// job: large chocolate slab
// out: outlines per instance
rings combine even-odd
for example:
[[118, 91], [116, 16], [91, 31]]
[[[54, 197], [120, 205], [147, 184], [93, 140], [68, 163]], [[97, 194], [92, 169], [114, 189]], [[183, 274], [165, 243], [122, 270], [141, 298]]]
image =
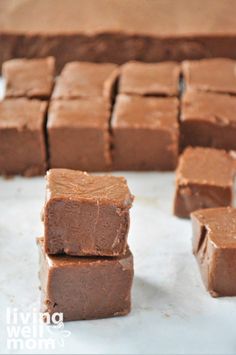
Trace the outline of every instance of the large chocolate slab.
[[218, 1], [207, 0], [203, 3], [192, 0], [173, 1], [171, 0], [159, 1], [138, 0], [138, 6], [136, 0], [118, 1], [101, 0], [97, 1], [89, 0], [53, 0], [47, 1], [41, 0], [35, 1], [16, 0], [2, 0], [0, 6], [0, 62], [13, 57], [41, 57], [49, 55], [56, 56], [58, 68], [62, 68], [65, 63], [75, 60], [122, 63], [132, 59], [151, 62], [167, 60], [197, 59], [207, 57], [229, 57], [236, 58], [236, 27], [235, 16], [236, 6], [235, 2], [230, 0]]
[[7, 61], [3, 64], [2, 72], [6, 84], [5, 97], [9, 98], [26, 97], [30, 98], [47, 99], [50, 97], [53, 86], [54, 81], [55, 59], [51, 57], [47, 58], [41, 59], [33, 59], [29, 60], [25, 59], [14, 59]]
[[188, 218], [192, 212], [198, 209], [229, 206], [233, 204], [233, 182], [236, 172], [236, 164], [235, 155], [225, 152], [227, 151], [208, 148], [194, 148], [188, 147], [180, 157], [176, 173], [176, 188], [174, 204], [174, 214], [179, 217]]
[[109, 170], [111, 165], [110, 148], [109, 123], [110, 115], [110, 105], [101, 98], [89, 98], [70, 100], [52, 100], [49, 108], [47, 125], [49, 148], [49, 153], [50, 167], [55, 168], [63, 168], [76, 169], [88, 171], [105, 171]]
[[184, 94], [182, 98], [180, 119], [181, 139], [181, 145], [183, 148], [189, 146], [195, 146], [210, 147], [229, 150], [236, 150], [236, 97], [231, 95], [221, 94], [210, 92], [197, 91], [188, 89]]
[[178, 157], [178, 142], [179, 136], [178, 113], [178, 100], [175, 98], [164, 98], [118, 95], [112, 115], [111, 125], [113, 141], [112, 162], [112, 169], [117, 170], [174, 170], [176, 166]]
[[20, 174], [28, 176], [41, 175], [45, 173], [46, 165], [46, 151], [44, 134], [47, 103], [35, 99], [31, 100], [21, 98], [19, 99], [7, 99], [0, 102], [0, 174], [11, 175]]
[[132, 204], [133, 198], [129, 190], [125, 179], [121, 177], [108, 176], [91, 176], [84, 172], [64, 169], [51, 169], [47, 174], [47, 193], [44, 211], [45, 243], [45, 251], [50, 254], [65, 253], [71, 255], [91, 255], [114, 256], [125, 253], [129, 226], [129, 210]]
[[63, 320], [66, 321], [103, 318], [126, 315], [130, 312], [131, 306], [131, 289], [133, 277], [133, 258], [131, 253], [128, 248], [124, 256], [111, 258], [79, 257], [72, 257], [63, 255], [51, 256], [45, 254], [43, 246], [43, 239], [38, 239], [40, 258], [40, 270], [39, 274], [41, 283], [42, 300], [41, 307], [42, 312], [47, 312], [51, 315], [57, 312], [63, 313]]
[[213, 297], [226, 296], [236, 296], [236, 222], [236, 209], [228, 207], [229, 208], [215, 208], [195, 211], [191, 216], [193, 228], [193, 251], [196, 257], [200, 270], [203, 281], [207, 289]]

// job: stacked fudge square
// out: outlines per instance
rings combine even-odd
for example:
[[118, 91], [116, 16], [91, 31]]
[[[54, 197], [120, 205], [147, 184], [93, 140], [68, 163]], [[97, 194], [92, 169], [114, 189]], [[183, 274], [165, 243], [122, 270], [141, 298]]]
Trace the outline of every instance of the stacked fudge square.
[[46, 114], [48, 102], [53, 88], [54, 74], [54, 59], [50, 57], [49, 58], [32, 60], [16, 59], [8, 61], [4, 64], [2, 69], [6, 84], [5, 97], [0, 103], [0, 174], [9, 175], [21, 174], [26, 176], [41, 175], [45, 173], [46, 165], [46, 145], [45, 134]]
[[131, 302], [131, 289], [133, 277], [133, 257], [127, 244], [130, 217], [129, 212], [133, 199], [124, 178], [111, 176], [93, 176], [84, 172], [67, 169], [50, 169], [47, 174], [46, 200], [43, 213], [44, 229], [44, 238], [38, 239], [40, 254], [40, 274], [42, 297], [42, 312], [46, 312], [51, 315], [56, 312], [63, 313], [64, 321], [102, 318], [124, 315], [130, 312]]

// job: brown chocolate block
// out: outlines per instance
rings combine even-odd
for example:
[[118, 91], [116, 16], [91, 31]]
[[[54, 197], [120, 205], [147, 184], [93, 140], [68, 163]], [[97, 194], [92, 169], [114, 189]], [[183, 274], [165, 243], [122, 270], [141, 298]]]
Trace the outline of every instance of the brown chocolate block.
[[111, 102], [114, 94], [114, 89], [118, 74], [117, 65], [108, 63], [101, 64], [78, 62], [73, 62], [67, 64], [64, 68], [60, 76], [58, 77], [52, 97], [55, 99], [66, 99], [99, 97], [103, 97], [109, 101], [107, 102]]
[[123, 256], [111, 258], [107, 257], [102, 258], [94, 257], [73, 257], [64, 255], [52, 256], [45, 254], [43, 246], [43, 240], [39, 238], [38, 242], [40, 255], [40, 276], [42, 296], [42, 312], [47, 312], [51, 315], [57, 312], [63, 313], [64, 321], [104, 318], [125, 315], [130, 312], [131, 306], [131, 289], [133, 277], [133, 258], [129, 248]]
[[11, 98], [24, 97], [33, 98], [46, 99], [50, 97], [53, 86], [54, 79], [55, 61], [52, 57], [41, 59], [16, 59], [10, 60], [4, 63], [2, 69], [3, 76], [6, 83], [6, 87], [5, 98]]
[[126, 249], [127, 238], [129, 227], [129, 210], [132, 204], [133, 198], [128, 188], [126, 181], [123, 177], [105, 176], [91, 176], [84, 172], [62, 169], [51, 169], [47, 174], [47, 190], [46, 201], [44, 210], [45, 242], [45, 251], [50, 254], [55, 254], [64, 252], [70, 255], [90, 255], [113, 256], [124, 254]]
[[200, 270], [202, 278], [206, 288], [213, 297], [228, 296], [236, 296], [236, 241], [235, 237], [236, 233], [236, 209], [224, 207], [225, 208], [215, 208], [195, 211], [191, 216], [193, 228], [193, 251], [196, 257]]
[[233, 181], [236, 171], [236, 163], [235, 156], [223, 150], [197, 147], [197, 148], [188, 147], [180, 157], [176, 173], [176, 188], [174, 204], [174, 214], [179, 217], [188, 218], [191, 212], [199, 209], [229, 206], [233, 203]]
[[186, 85], [187, 88], [202, 91], [206, 91], [223, 93], [230, 94], [236, 94], [236, 61], [230, 59], [222, 58], [217, 58], [213, 59], [208, 59], [196, 61], [186, 61], [182, 63], [183, 73]]
[[198, 92], [191, 90], [187, 90], [182, 99], [182, 104], [180, 120], [181, 142], [182, 147], [191, 146], [196, 146], [211, 147], [229, 150], [236, 150], [236, 97], [228, 95], [208, 92]]
[[101, 98], [95, 98], [91, 99], [63, 100], [52, 100], [49, 109], [47, 126], [49, 143], [49, 147], [50, 167], [57, 168], [66, 168], [90, 171], [106, 171], [110, 169], [111, 162], [110, 151], [109, 121], [110, 115], [110, 109], [108, 104]]
[[46, 155], [44, 129], [47, 103], [35, 99], [31, 100], [22, 98], [18, 99], [7, 99], [3, 101], [0, 101], [0, 173], [7, 175], [21, 174], [27, 176], [40, 175], [45, 173], [46, 165]]
[[111, 124], [113, 139], [113, 170], [172, 170], [176, 167], [178, 155], [178, 140], [179, 136], [178, 113], [178, 100], [175, 98], [156, 98], [122, 95], [118, 95], [114, 109]]
[[119, 90], [121, 94], [135, 95], [150, 96], [178, 96], [179, 90], [179, 84], [180, 68], [179, 64], [174, 62], [170, 62], [150, 64], [138, 62], [130, 62], [123, 65], [121, 69], [121, 74], [120, 79]]
[[235, 20], [236, 4], [233, 0], [218, 1], [204, 0], [204, 12], [197, 1], [182, 0], [178, 1], [169, 0], [161, 1], [155, 1], [139, 0], [137, 5], [137, 0], [122, 1], [118, 0], [101, 0], [97, 1], [91, 0], [52, 0], [48, 1], [38, 0], [36, 4], [32, 1], [19, 0], [15, 1], [1, 0], [0, 5], [0, 63], [11, 57], [37, 57], [51, 55], [56, 57], [58, 69], [62, 68], [64, 64], [75, 60], [101, 62], [125, 63], [129, 60], [138, 60], [148, 62], [154, 62], [168, 60], [197, 59], [207, 57], [227, 57], [236, 58], [236, 24]]

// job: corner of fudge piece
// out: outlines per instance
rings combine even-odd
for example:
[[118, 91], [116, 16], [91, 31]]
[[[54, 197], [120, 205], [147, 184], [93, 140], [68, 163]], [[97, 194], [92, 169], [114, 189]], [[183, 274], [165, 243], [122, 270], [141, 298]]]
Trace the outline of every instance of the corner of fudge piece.
[[174, 202], [174, 214], [179, 217], [185, 218], [189, 218], [190, 213], [198, 209], [229, 206], [232, 205], [233, 199], [233, 184], [236, 172], [236, 162], [233, 155], [223, 150], [197, 147], [196, 148], [188, 147], [180, 157], [176, 173], [176, 186]]
[[107, 63], [100, 63], [78, 62], [71, 62], [66, 64], [56, 82], [52, 97], [54, 99], [67, 99], [101, 97], [103, 97], [106, 101], [111, 103], [113, 99], [115, 87], [119, 74], [119, 70], [117, 64]]
[[50, 97], [52, 90], [54, 81], [55, 69], [55, 61], [54, 57], [46, 57], [48, 58], [34, 59], [12, 59], [7, 61], [3, 64], [2, 71], [6, 84], [6, 88], [5, 97], [8, 98], [26, 97], [30, 98], [47, 99]]
[[46, 166], [46, 158], [45, 127], [47, 104], [46, 102], [35, 99], [29, 100], [26, 98], [19, 98], [15, 99], [6, 99], [0, 102], [0, 173], [4, 175], [14, 175], [18, 174], [26, 176], [43, 175], [45, 174]]
[[223, 207], [221, 208], [213, 208], [195, 211], [191, 214], [193, 233], [193, 252], [197, 260], [203, 282], [206, 288], [213, 297], [228, 296], [236, 296], [236, 241], [235, 237], [236, 233], [236, 209], [229, 207]]
[[65, 253], [71, 255], [88, 255], [115, 256], [124, 254], [127, 246], [127, 239], [130, 221], [129, 210], [132, 205], [133, 197], [130, 192], [125, 179], [123, 177], [105, 176], [93, 176], [81, 171], [76, 171], [64, 169], [50, 169], [47, 174], [47, 189], [44, 213], [45, 243], [45, 251], [50, 254]]
[[179, 63], [175, 62], [151, 63], [146, 63], [134, 61], [123, 64], [121, 68], [120, 82], [119, 86], [121, 94], [133, 95], [148, 96], [178, 96], [179, 92], [179, 87], [180, 67]]
[[172, 170], [176, 167], [178, 156], [179, 128], [178, 119], [178, 112], [179, 102], [177, 98], [168, 98], [146, 97], [131, 95], [121, 95], [117, 97], [111, 120], [112, 142], [113, 147], [112, 152], [112, 166], [113, 170], [132, 170], [136, 171], [153, 170], [158, 170], [165, 171]]
[[40, 270], [39, 275], [41, 284], [42, 300], [41, 306], [42, 312], [49, 314], [51, 316], [55, 313], [63, 313], [63, 321], [95, 319], [127, 315], [131, 309], [131, 290], [133, 278], [133, 257], [128, 247], [124, 256], [110, 258], [108, 257], [98, 258], [92, 257], [88, 258], [84, 257], [73, 257], [64, 255], [50, 256], [45, 253], [43, 245], [43, 239], [39, 239], [38, 242], [40, 258]]

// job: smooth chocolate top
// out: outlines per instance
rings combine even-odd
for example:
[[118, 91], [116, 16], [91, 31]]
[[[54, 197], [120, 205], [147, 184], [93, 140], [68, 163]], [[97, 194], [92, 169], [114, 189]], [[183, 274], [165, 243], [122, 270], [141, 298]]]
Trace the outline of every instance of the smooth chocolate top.
[[121, 69], [120, 85], [120, 93], [125, 94], [159, 96], [157, 95], [173, 96], [177, 96], [179, 89], [179, 82], [180, 68], [179, 64], [173, 62], [169, 62], [154, 64], [150, 64], [138, 62], [130, 62], [123, 65]]
[[52, 90], [54, 78], [55, 62], [54, 57], [49, 57], [42, 59], [14, 59], [7, 61], [3, 64], [2, 70], [6, 83], [6, 90], [5, 97], [11, 97], [48, 98]]
[[81, 62], [72, 62], [67, 64], [66, 64], [63, 70], [56, 82], [55, 88], [52, 96], [54, 99], [69, 98], [69, 99], [85, 97], [103, 97], [111, 100], [113, 86], [115, 82], [118, 75], [118, 66], [114, 64], [106, 63], [99, 64], [95, 63]]
[[210, 91], [215, 92], [236, 94], [236, 61], [230, 59], [222, 58], [217, 58], [213, 59], [206, 59], [195, 61], [184, 61], [182, 64], [183, 72], [187, 88], [204, 91]]
[[224, 207], [220, 208], [214, 208], [199, 210], [192, 213], [191, 217], [197, 219], [198, 223], [206, 228], [207, 232], [207, 237], [214, 243], [216, 247], [223, 248], [236, 248], [236, 209], [229, 207]]
[[19, 131], [26, 129], [34, 130], [41, 129], [43, 126], [46, 112], [47, 104], [46, 102], [41, 101], [34, 99], [30, 100], [23, 98], [18, 99], [7, 99], [0, 102], [0, 128], [9, 129], [15, 129]]
[[65, 254], [59, 255], [49, 255], [44, 252], [44, 238], [37, 238], [37, 243], [46, 259], [47, 263], [50, 268], [68, 268], [82, 266], [84, 265], [90, 267], [88, 266], [96, 264], [115, 263], [119, 262], [124, 270], [133, 268], [132, 263], [133, 256], [128, 246], [124, 255], [119, 256], [107, 257], [92, 257], [94, 256], [86, 257], [82, 257], [70, 256]]
[[108, 129], [109, 119], [110, 114], [109, 107], [102, 98], [95, 98], [91, 99], [87, 99], [65, 100], [52, 100], [49, 107], [48, 118], [47, 128], [64, 127], [85, 127], [103, 128]]
[[48, 171], [46, 176], [47, 180], [47, 200], [51, 199], [65, 199], [83, 201], [89, 201], [97, 203], [112, 204], [117, 207], [124, 208], [131, 207], [133, 201], [133, 197], [130, 192], [125, 178], [107, 175], [101, 176], [93, 176], [84, 172], [66, 169], [52, 169]]
[[217, 124], [222, 126], [231, 125], [236, 125], [236, 97], [228, 95], [215, 93], [205, 92], [199, 92], [192, 90], [187, 90], [184, 94], [182, 100], [181, 121], [201, 120], [206, 121]]
[[70, 34], [86, 33], [91, 35], [101, 33], [109, 33], [114, 32], [136, 34], [147, 34], [162, 37], [166, 36], [177, 37], [181, 35], [188, 37], [193, 35], [236, 34], [236, 23], [235, 19], [236, 5], [235, 1], [231, 0], [218, 1], [212, 0], [205, 0], [204, 3], [194, 0], [182, 0], [178, 1], [168, 0], [157, 0], [153, 1], [141, 0], [128, 0], [124, 1], [116, 0], [52, 0], [48, 1], [44, 0], [31, 1], [21, 0], [1, 0], [0, 5], [0, 31], [35, 34], [41, 33], [48, 35], [65, 33]]
[[179, 160], [179, 164], [176, 172], [176, 176], [177, 184], [180, 185], [197, 184], [219, 186], [225, 187], [232, 186], [233, 182], [233, 178], [236, 172], [236, 161], [232, 155], [223, 150], [219, 150], [210, 148], [202, 148], [200, 147], [194, 148], [188, 147], [181, 156]]
[[140, 128], [165, 129], [173, 131], [174, 130], [178, 131], [178, 122], [177, 118], [178, 112], [178, 100], [175, 98], [161, 98], [145, 97], [122, 95], [118, 95], [112, 117], [112, 127], [117, 128]]

